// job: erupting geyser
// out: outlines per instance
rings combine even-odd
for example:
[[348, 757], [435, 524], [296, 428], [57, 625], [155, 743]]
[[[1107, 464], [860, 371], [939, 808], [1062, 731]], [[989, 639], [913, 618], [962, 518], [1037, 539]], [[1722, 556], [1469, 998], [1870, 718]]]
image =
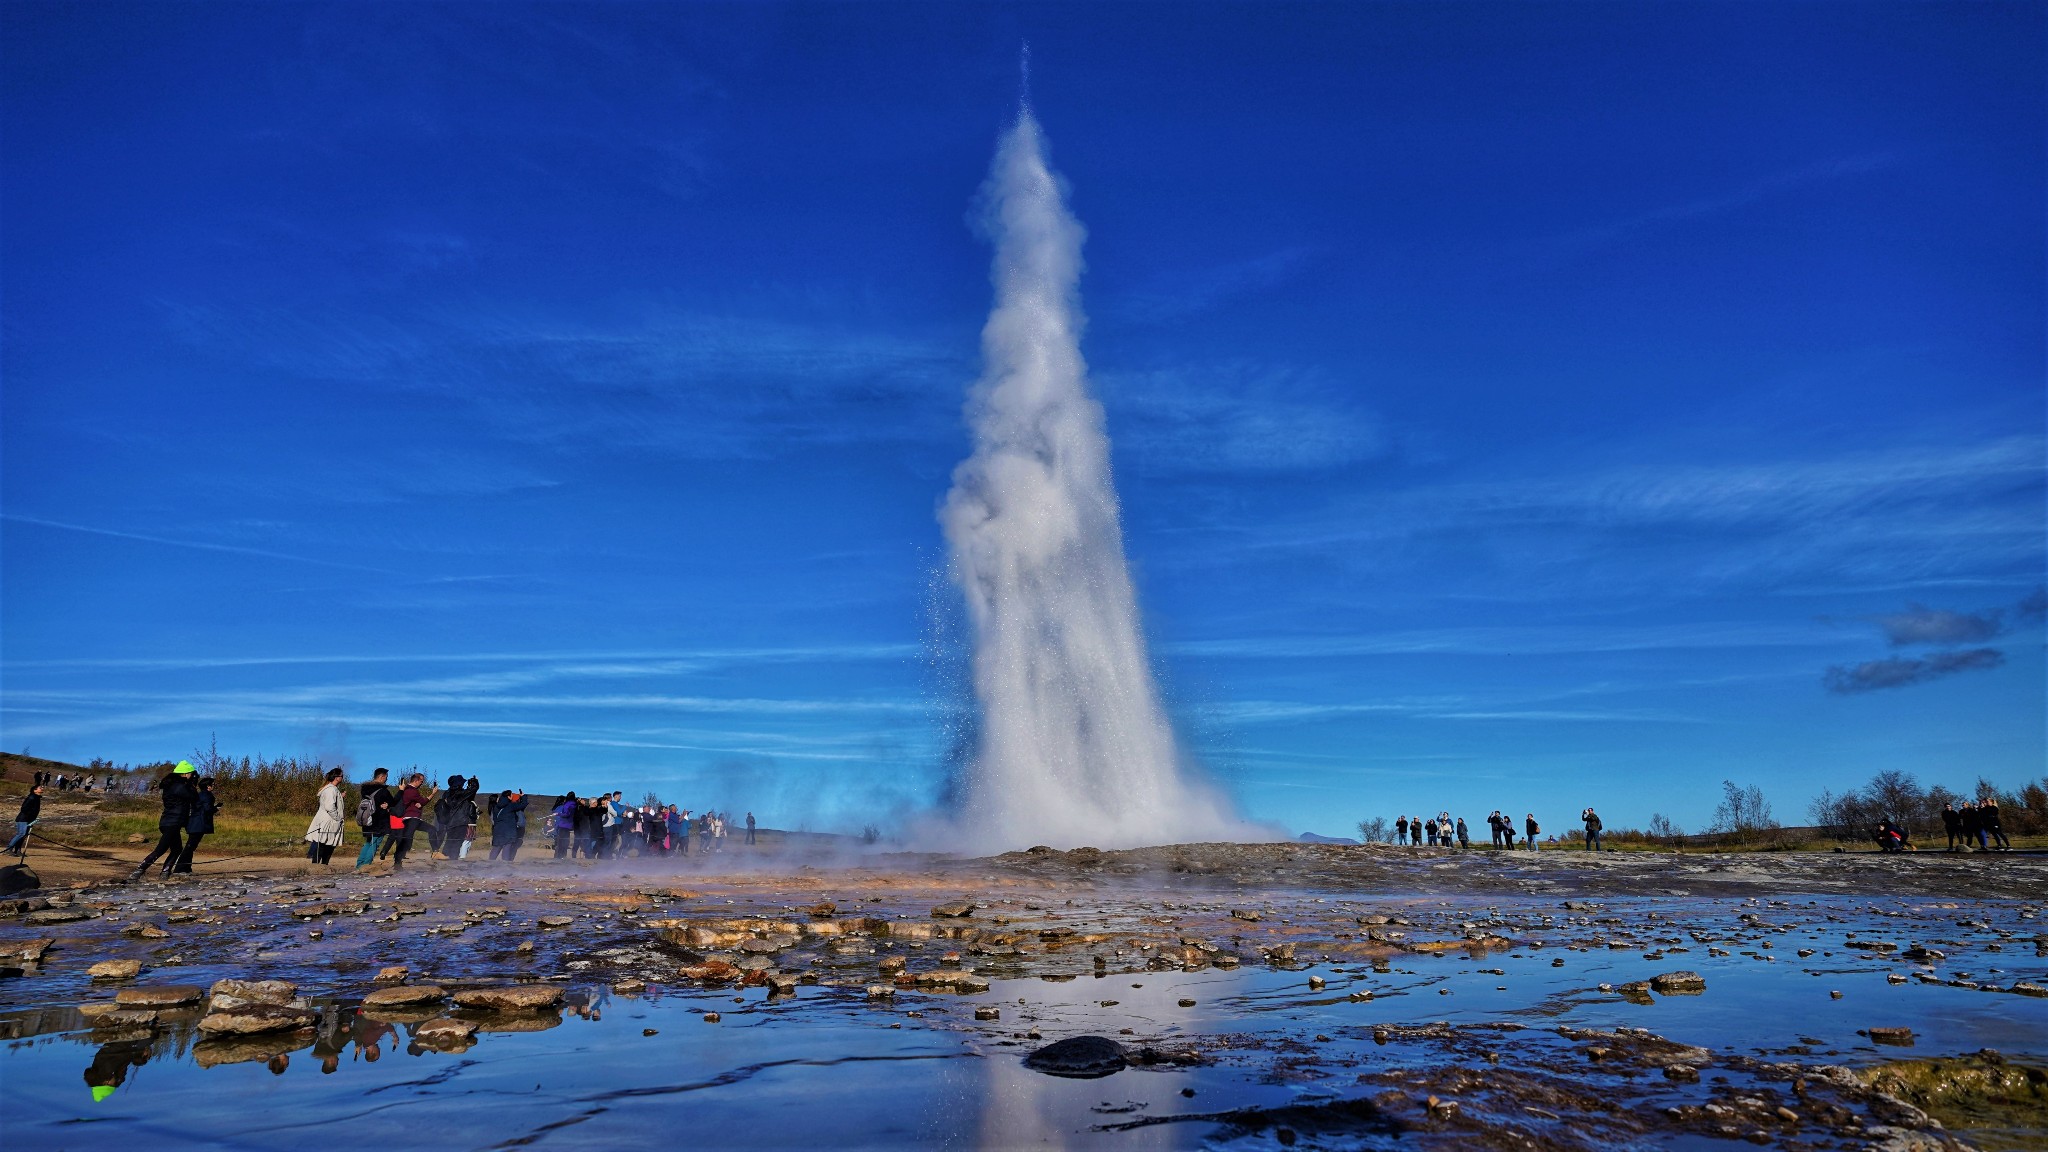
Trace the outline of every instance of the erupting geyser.
[[957, 820], [970, 848], [996, 851], [1036, 844], [1110, 847], [1252, 837], [1222, 796], [1185, 772], [1148, 661], [1124, 553], [1102, 409], [1089, 393], [1079, 339], [1082, 322], [1077, 293], [1084, 229], [1065, 207], [1060, 182], [1046, 164], [1040, 127], [1027, 109], [1002, 140], [983, 192], [993, 242], [995, 305], [983, 333], [984, 374], [971, 391], [968, 410], [975, 450], [957, 469], [940, 515], [974, 635], [973, 682], [980, 710], [979, 746], [962, 782]]

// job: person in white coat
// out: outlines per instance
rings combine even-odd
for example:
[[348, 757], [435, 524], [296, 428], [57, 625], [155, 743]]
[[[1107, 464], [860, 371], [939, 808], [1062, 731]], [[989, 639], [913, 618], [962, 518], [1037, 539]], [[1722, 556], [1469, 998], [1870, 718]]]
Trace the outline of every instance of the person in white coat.
[[313, 863], [328, 865], [334, 851], [343, 841], [346, 815], [342, 789], [343, 769], [335, 768], [326, 773], [325, 781], [317, 796], [315, 813], [304, 837], [308, 844], [307, 859]]

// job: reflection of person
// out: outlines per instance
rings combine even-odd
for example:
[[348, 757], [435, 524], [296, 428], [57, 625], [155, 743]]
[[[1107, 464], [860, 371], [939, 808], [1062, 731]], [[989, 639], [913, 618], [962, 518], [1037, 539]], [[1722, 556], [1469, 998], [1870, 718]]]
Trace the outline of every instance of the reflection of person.
[[95, 1102], [103, 1101], [124, 1083], [129, 1069], [142, 1067], [149, 1060], [149, 1046], [147, 1041], [128, 1040], [110, 1043], [99, 1048], [84, 1074], [84, 1079], [90, 1088]]
[[358, 1010], [353, 1019], [352, 1035], [356, 1048], [366, 1062], [376, 1062], [381, 1056], [380, 1043], [384, 1037], [391, 1034], [390, 1026], [367, 1017]]

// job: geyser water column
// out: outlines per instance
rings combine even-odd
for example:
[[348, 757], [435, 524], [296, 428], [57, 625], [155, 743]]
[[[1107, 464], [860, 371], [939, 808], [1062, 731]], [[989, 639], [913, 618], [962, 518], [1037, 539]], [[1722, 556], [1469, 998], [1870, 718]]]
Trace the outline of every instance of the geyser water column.
[[969, 849], [995, 851], [1033, 845], [1113, 847], [1253, 836], [1218, 792], [1190, 776], [1180, 756], [1150, 668], [1123, 548], [1103, 410], [1089, 393], [1079, 339], [1083, 322], [1077, 294], [1084, 230], [1065, 206], [1061, 182], [1046, 164], [1042, 129], [1027, 109], [1001, 141], [983, 194], [992, 241], [995, 305], [983, 333], [984, 374], [971, 390], [967, 411], [975, 450], [956, 470], [940, 515], [973, 632], [972, 677], [980, 713], [979, 745], [957, 792], [956, 826]]

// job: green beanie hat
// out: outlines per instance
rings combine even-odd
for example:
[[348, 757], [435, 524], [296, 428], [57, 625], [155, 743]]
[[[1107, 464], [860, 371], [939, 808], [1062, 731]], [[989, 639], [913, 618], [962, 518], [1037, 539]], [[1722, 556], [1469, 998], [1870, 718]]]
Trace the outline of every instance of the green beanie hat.
[[98, 1085], [90, 1087], [94, 1103], [102, 1102], [115, 1092], [116, 1085]]
[[196, 769], [188, 760], [180, 760], [173, 769], [173, 774], [196, 774]]

